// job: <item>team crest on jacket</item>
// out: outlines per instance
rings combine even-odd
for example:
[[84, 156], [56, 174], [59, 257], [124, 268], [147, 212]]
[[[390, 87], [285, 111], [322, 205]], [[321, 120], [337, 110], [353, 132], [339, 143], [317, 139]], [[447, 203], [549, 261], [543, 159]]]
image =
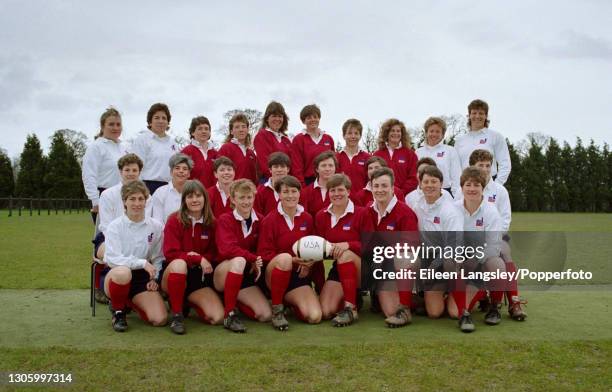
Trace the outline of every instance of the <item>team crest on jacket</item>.
[[395, 228], [395, 223], [393, 222], [387, 224], [386, 229], [387, 230], [393, 231]]
[[147, 238], [149, 244], [152, 243], [154, 235], [153, 231], [152, 233], [149, 234]]
[[306, 231], [307, 227], [307, 223], [305, 222], [303, 223], [302, 224], [299, 229], [301, 231]]
[[209, 240], [209, 236], [208, 231], [203, 231], [201, 234], [201, 239]]
[[433, 223], [436, 224], [440, 224], [440, 217], [436, 216], [433, 219]]
[[483, 227], [484, 222], [484, 218], [479, 218], [481, 219], [477, 219], [475, 223], [476, 227]]
[[349, 231], [351, 228], [351, 222], [347, 222], [349, 223], [345, 223], [343, 226], [343, 230], [345, 231]]
[[487, 138], [483, 138], [485, 139], [480, 139], [479, 144], [486, 144], [487, 140]]
[[330, 142], [329, 141], [325, 141], [323, 144], [326, 146], [330, 146]]
[[399, 160], [398, 158], [398, 163], [403, 164], [406, 162], [405, 160], [400, 158]]
[[356, 164], [363, 166], [365, 165], [365, 161], [364, 160], [360, 160], [356, 162], [358, 163]]
[[494, 194], [488, 197], [488, 201], [492, 203], [495, 203], [496, 199], [496, 194]]
[[445, 153], [443, 150], [442, 152], [438, 152], [437, 155], [438, 158], [442, 158], [444, 157], [444, 153]]

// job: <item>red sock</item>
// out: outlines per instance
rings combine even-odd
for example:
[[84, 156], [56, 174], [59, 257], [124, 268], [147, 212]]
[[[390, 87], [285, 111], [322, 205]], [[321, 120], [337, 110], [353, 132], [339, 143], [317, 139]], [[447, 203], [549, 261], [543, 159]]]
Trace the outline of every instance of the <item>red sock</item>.
[[315, 286], [315, 290], [319, 293], [320, 293], [325, 282], [325, 270], [323, 262], [322, 261], [320, 262], [316, 262], [312, 267], [311, 272], [311, 276]]
[[278, 268], [273, 268], [271, 275], [271, 301], [272, 305], [279, 305], [283, 303], [283, 298], [289, 284], [291, 275], [291, 271], [284, 271]]
[[[512, 303], [512, 297], [514, 296], [518, 296], [518, 280], [514, 279], [508, 283], [508, 288], [506, 292], [506, 297], [508, 301], [508, 303]], [[505, 263], [506, 267], [506, 271], [509, 272], [516, 273], [517, 269], [515, 263], [512, 261], [508, 261]]]
[[482, 289], [478, 291], [470, 302], [468, 309], [469, 312], [472, 312], [474, 306], [481, 300], [486, 297], [486, 291]]
[[225, 317], [227, 317], [230, 312], [235, 309], [238, 295], [242, 283], [243, 275], [241, 274], [237, 274], [232, 272], [228, 272], [226, 276], [224, 290]]
[[238, 308], [244, 315], [253, 320], [257, 320], [255, 313], [252, 308], [247, 305], [240, 302], [238, 302], [237, 305]]
[[95, 267], [94, 268], [94, 287], [97, 289], [101, 288], [100, 283], [100, 279], [101, 273], [104, 269], [106, 267], [102, 264], [96, 263]]
[[128, 299], [130, 287], [130, 283], [125, 284], [121, 285], [116, 283], [111, 279], [109, 283], [109, 293], [112, 306], [113, 310], [124, 310], [126, 307]]
[[504, 291], [491, 291], [491, 301], [493, 304], [497, 304], [501, 303], [502, 300], [504, 295]]
[[355, 306], [356, 304], [356, 280], [357, 270], [354, 263], [351, 261], [344, 263], [338, 263], [337, 268], [344, 295], [344, 300], [350, 303]]
[[465, 310], [466, 304], [466, 287], [465, 282], [461, 279], [456, 279], [454, 282], [454, 289], [450, 292], [456, 304], [458, 312], [458, 316], [460, 319]]
[[412, 305], [412, 293], [413, 283], [414, 283], [412, 279], [403, 279], [398, 282], [398, 291], [400, 304], [411, 309]]
[[207, 323], [212, 324], [210, 318], [209, 318], [201, 307], [191, 303], [192, 309], [193, 307], [196, 311], [196, 312], [201, 320]]
[[184, 293], [186, 286], [186, 275], [178, 273], [169, 273], [167, 280], [167, 284], [169, 300], [171, 307], [172, 313], [182, 313]]

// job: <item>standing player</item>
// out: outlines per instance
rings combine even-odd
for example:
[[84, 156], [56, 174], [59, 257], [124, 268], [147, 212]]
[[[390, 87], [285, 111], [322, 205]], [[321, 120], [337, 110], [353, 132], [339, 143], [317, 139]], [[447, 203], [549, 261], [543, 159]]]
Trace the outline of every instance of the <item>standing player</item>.
[[82, 179], [86, 195], [92, 204], [92, 217], [95, 224], [97, 214], [100, 195], [104, 190], [122, 182], [116, 170], [116, 165], [119, 158], [126, 154], [126, 146], [121, 142], [120, 138], [122, 131], [121, 114], [115, 109], [110, 107], [100, 116], [100, 130], [94, 141], [87, 149], [83, 157], [82, 174]]
[[276, 182], [275, 187], [280, 196], [280, 201], [276, 211], [272, 212], [262, 220], [260, 237], [257, 254], [262, 256], [265, 266], [265, 275], [266, 283], [271, 292], [272, 314], [272, 324], [274, 328], [282, 331], [287, 330], [289, 325], [284, 315], [284, 302], [292, 306], [298, 317], [304, 321], [313, 324], [319, 323], [321, 319], [321, 309], [320, 304], [311, 286], [311, 282], [309, 278], [310, 267], [295, 255], [292, 250], [293, 245], [298, 239], [313, 233], [313, 219], [299, 203], [301, 184], [294, 176], [287, 176]]
[[[372, 193], [371, 180], [371, 175], [376, 171], [384, 167], [388, 167], [387, 162], [382, 158], [378, 156], [371, 156], [366, 162], [367, 175], [369, 179], [364, 188], [355, 193], [351, 192], [351, 198], [357, 206], [368, 207], [374, 202], [374, 197]], [[402, 190], [396, 186], [394, 186], [394, 193], [398, 200], [404, 200], [404, 194]]]
[[461, 163], [462, 168], [468, 167], [470, 154], [476, 149], [485, 149], [491, 152], [494, 158], [492, 169], [492, 175], [495, 181], [503, 185], [507, 180], [511, 171], [511, 164], [508, 147], [505, 139], [500, 133], [488, 128], [490, 121], [488, 118], [489, 105], [484, 101], [477, 99], [468, 104], [468, 114], [469, 118], [468, 123], [470, 130], [467, 134], [457, 137], [455, 144]]
[[453, 196], [460, 194], [460, 186], [459, 184], [461, 172], [461, 164], [457, 152], [455, 148], [444, 143], [445, 132], [447, 128], [446, 123], [442, 118], [436, 117], [429, 117], [424, 124], [425, 136], [425, 141], [424, 145], [415, 151], [419, 159], [426, 157], [430, 158], [434, 160], [438, 168], [442, 173], [444, 179], [443, 188]]
[[251, 136], [249, 132], [249, 122], [247, 117], [242, 113], [238, 113], [231, 118], [229, 124], [229, 132], [222, 146], [219, 151], [219, 156], [224, 156], [232, 160], [234, 164], [235, 174], [236, 179], [245, 178], [249, 179], [254, 182], [257, 182], [256, 167], [256, 158], [255, 153], [251, 145]]
[[327, 181], [335, 174], [337, 166], [337, 160], [333, 151], [325, 151], [317, 156], [313, 162], [313, 168], [316, 175], [314, 182], [304, 188], [301, 193], [300, 203], [311, 216], [315, 216], [317, 212], [325, 208], [329, 205], [329, 197], [327, 185]]
[[[512, 260], [508, 233], [511, 222], [511, 207], [509, 195], [505, 187], [497, 182], [493, 181], [491, 177], [491, 170], [493, 157], [489, 151], [477, 149], [470, 156], [470, 165], [478, 168], [483, 172], [487, 180], [487, 184], [483, 192], [485, 200], [495, 205], [502, 218], [502, 231], [504, 234], [501, 246], [501, 255], [505, 262], [507, 271], [512, 272], [516, 272], [517, 268], [515, 264]], [[521, 305], [527, 303], [518, 296], [518, 285], [515, 279], [510, 284], [509, 290], [505, 292], [509, 304], [508, 311], [512, 319], [519, 321], [524, 321], [527, 315], [523, 310]]]
[[191, 172], [190, 179], [197, 179], [207, 188], [214, 185], [215, 179], [213, 172], [213, 161], [217, 158], [218, 154], [211, 140], [211, 126], [209, 120], [203, 116], [193, 117], [189, 128], [190, 144], [183, 148], [181, 152], [191, 157], [194, 163]]
[[277, 207], [279, 199], [279, 195], [274, 188], [275, 182], [289, 174], [289, 170], [291, 163], [289, 156], [282, 152], [275, 152], [270, 154], [268, 160], [268, 167], [271, 174], [271, 177], [257, 187], [257, 191], [255, 199], [254, 209], [263, 216], [265, 216], [272, 211], [275, 211]]
[[125, 214], [111, 222], [105, 232], [105, 240], [106, 248], [103, 261], [111, 268], [104, 278], [104, 287], [106, 295], [110, 298], [113, 329], [118, 332], [127, 331], [126, 309], [130, 303], [138, 312], [142, 319], [155, 326], [160, 326], [166, 324], [167, 314], [166, 309], [161, 296], [158, 291], [158, 284], [156, 280], [163, 260], [162, 247], [163, 226], [156, 220], [145, 215], [145, 207], [149, 192], [144, 183], [140, 181], [134, 181], [122, 186], [121, 194], [125, 209]]
[[250, 318], [264, 322], [269, 321], [271, 317], [271, 311], [269, 303], [257, 285], [257, 281], [260, 279], [263, 262], [261, 256], [257, 255], [256, 251], [262, 217], [253, 208], [255, 196], [255, 186], [250, 180], [240, 179], [231, 184], [230, 195], [235, 210], [222, 214], [217, 223], [216, 240], [220, 263], [215, 269], [214, 276], [214, 282], [216, 290], [223, 293], [225, 310], [224, 327], [234, 332], [246, 332], [246, 328], [242, 323], [235, 310], [237, 305]]
[[172, 137], [167, 133], [171, 119], [171, 115], [168, 106], [163, 103], [155, 103], [150, 108], [147, 114], [147, 126], [148, 130], [140, 133], [133, 143], [133, 151], [143, 160], [144, 166], [141, 176], [147, 186], [152, 194], [160, 187], [167, 184], [172, 178], [168, 172], [167, 167], [170, 157], [178, 152], [178, 147]]
[[213, 213], [216, 219], [224, 213], [233, 211], [229, 197], [230, 193], [230, 187], [235, 177], [234, 163], [228, 158], [224, 156], [221, 156], [214, 161], [214, 175], [217, 180], [216, 184], [207, 189]]
[[373, 154], [383, 158], [394, 172], [395, 182], [402, 191], [406, 194], [417, 188], [418, 183], [416, 173], [416, 169], [417, 157], [412, 148], [410, 137], [404, 124], [400, 121], [396, 119], [389, 119], [382, 124], [378, 138], [378, 150]]
[[321, 112], [318, 106], [312, 104], [304, 107], [300, 113], [300, 118], [306, 128], [293, 138], [291, 148], [291, 159], [292, 163], [291, 172], [303, 185], [308, 185], [314, 182], [316, 177], [315, 168], [313, 163], [317, 156], [326, 151], [335, 151], [333, 138], [319, 128]]
[[369, 153], [360, 149], [359, 144], [362, 134], [363, 127], [359, 120], [355, 119], [348, 119], [342, 126], [343, 137], [346, 143], [344, 149], [336, 155], [338, 163], [338, 172], [346, 174], [351, 181], [352, 186], [351, 195], [355, 194], [366, 186], [368, 179], [366, 163], [370, 157]]
[[321, 291], [320, 299], [323, 318], [328, 319], [333, 314], [338, 312], [332, 321], [334, 326], [340, 327], [350, 325], [358, 318], [357, 307], [357, 291], [360, 286], [361, 268], [361, 231], [366, 228], [368, 216], [365, 210], [361, 207], [355, 207], [349, 196], [351, 185], [350, 179], [345, 174], [335, 174], [327, 181], [331, 203], [329, 207], [318, 212], [315, 219], [315, 233], [325, 239], [333, 245], [332, 257], [335, 262]]
[[183, 309], [186, 302], [195, 309], [202, 320], [213, 325], [218, 324], [223, 320], [223, 306], [219, 297], [213, 287], [213, 265], [216, 259], [215, 236], [215, 225], [207, 194], [202, 184], [196, 180], [189, 180], [184, 186], [181, 198], [180, 210], [169, 216], [164, 229], [163, 249], [166, 261], [162, 275], [161, 286], [168, 295], [172, 316], [170, 328], [175, 334], [185, 334]]
[[179, 209], [181, 204], [181, 195], [184, 186], [190, 175], [190, 171], [193, 166], [193, 162], [189, 156], [181, 153], [177, 153], [171, 157], [168, 163], [170, 168], [171, 178], [171, 182], [158, 188], [154, 195], [151, 198], [151, 216], [163, 224], [165, 224], [169, 215]]
[[260, 176], [260, 183], [264, 183], [271, 175], [268, 166], [268, 159], [270, 154], [277, 151], [290, 155], [291, 147], [291, 141], [287, 136], [288, 123], [289, 119], [283, 106], [279, 102], [272, 101], [267, 107], [264, 114], [262, 122], [262, 127], [257, 133], [254, 139], [254, 146], [256, 153], [259, 172]]

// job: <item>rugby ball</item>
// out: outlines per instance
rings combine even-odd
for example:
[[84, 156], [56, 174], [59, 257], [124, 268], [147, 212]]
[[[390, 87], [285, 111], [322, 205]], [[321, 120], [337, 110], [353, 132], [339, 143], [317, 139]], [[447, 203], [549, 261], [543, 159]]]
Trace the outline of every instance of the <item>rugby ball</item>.
[[332, 254], [332, 245], [322, 237], [313, 235], [309, 235], [301, 238], [293, 244], [292, 249], [295, 255], [305, 261], [314, 262], [320, 261]]

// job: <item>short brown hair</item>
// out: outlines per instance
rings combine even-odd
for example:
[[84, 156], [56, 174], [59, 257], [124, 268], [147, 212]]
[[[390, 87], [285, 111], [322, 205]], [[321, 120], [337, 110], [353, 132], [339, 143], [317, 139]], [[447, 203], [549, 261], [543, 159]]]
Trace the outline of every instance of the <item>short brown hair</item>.
[[121, 115], [118, 110], [111, 106], [111, 107], [107, 108], [102, 114], [100, 118], [100, 130], [98, 134], [95, 138], [102, 137], [103, 135], [103, 129], [106, 121], [109, 117], [113, 117], [114, 116], [120, 118], [121, 118]]
[[437, 167], [437, 165], [435, 161], [432, 158], [428, 157], [421, 157], [417, 162], [416, 166], [417, 168], [421, 166], [423, 164], [430, 165], [436, 167]]
[[319, 164], [323, 161], [328, 159], [332, 159], [334, 163], [334, 165], [336, 169], [338, 168], [338, 164], [336, 156], [334, 151], [329, 151], [329, 150], [321, 153], [313, 160], [313, 164], [315, 172], [317, 171]]
[[424, 132], [427, 133], [427, 130], [433, 125], [437, 125], [441, 127], [442, 129], [443, 135], [444, 135], [447, 129], [447, 125], [445, 121], [442, 118], [438, 117], [434, 117], [432, 116], [427, 119], [424, 124]]
[[[154, 114], [160, 111], [164, 112], [166, 114], [168, 123], [170, 123], [171, 119], [171, 115], [168, 106], [164, 103], [154, 103], [149, 109], [147, 113], [147, 128], [151, 130], [151, 124]], [[168, 128], [169, 130], [169, 125]]]
[[300, 113], [300, 118], [303, 123], [308, 115], [315, 115], [319, 118], [321, 118], [321, 113], [320, 109], [317, 105], [313, 104], [309, 105], [307, 105], [303, 107]]
[[486, 179], [482, 171], [474, 166], [471, 166], [464, 169], [461, 175], [460, 180], [460, 184], [461, 188], [468, 180], [471, 180], [480, 183], [484, 189], [486, 186]]
[[394, 180], [395, 180], [393, 171], [389, 168], [388, 167], [385, 167], [378, 169], [372, 173], [370, 180], [371, 183], [375, 179], [386, 175], [390, 177], [392, 187], [394, 184]]
[[358, 130], [359, 134], [362, 135], [363, 127], [360, 121], [356, 119], [352, 118], [345, 121], [342, 127], [342, 134], [344, 137], [350, 128], [354, 128]]
[[388, 167], [388, 165], [386, 161], [381, 157], [377, 156], [374, 155], [374, 156], [369, 157], [367, 161], [366, 162], [366, 169], [373, 163], [377, 162], [383, 167]]
[[476, 100], [471, 101], [469, 105], [468, 106], [468, 123], [467, 121], [468, 126], [471, 126], [471, 121], [469, 118], [469, 113], [473, 110], [483, 110], [488, 118], [485, 120], [485, 127], [488, 127], [490, 123], [490, 120], [488, 119], [489, 105], [484, 100], [478, 99], [474, 99]]
[[192, 140], [193, 138], [193, 134], [198, 126], [203, 124], [208, 125], [212, 133], [212, 128], [210, 122], [207, 117], [203, 116], [197, 116], [192, 119], [191, 122], [189, 129], [189, 135]]
[[187, 196], [196, 193], [202, 194], [204, 198], [204, 204], [202, 212], [203, 225], [208, 226], [212, 224], [214, 220], [214, 217], [210, 203], [209, 196], [202, 183], [198, 180], [189, 180], [185, 182], [181, 196], [181, 205], [179, 210], [177, 213], [177, 217], [184, 227], [189, 227], [191, 224], [191, 220], [186, 202]]
[[474, 165], [478, 162], [493, 162], [493, 155], [487, 150], [482, 149], [478, 149], [473, 151], [470, 155], [469, 160], [469, 164], [470, 166]]
[[140, 180], [135, 180], [121, 186], [121, 196], [123, 203], [127, 200], [129, 196], [133, 194], [142, 193], [147, 200], [150, 194], [148, 189], [144, 183]]
[[230, 194], [233, 198], [237, 192], [246, 193], [251, 193], [256, 194], [256, 187], [252, 181], [248, 179], [243, 178], [235, 181], [230, 185]]
[[350, 190], [352, 185], [350, 180], [349, 177], [344, 174], [340, 173], [338, 173], [331, 176], [331, 178], [327, 181], [326, 188], [329, 190], [335, 187], [339, 186], [344, 185], [347, 190]]
[[283, 116], [283, 123], [278, 131], [284, 135], [285, 135], [288, 128], [288, 124], [289, 118], [286, 113], [284, 107], [279, 102], [273, 101], [267, 105], [263, 118], [262, 123], [263, 128], [268, 127], [268, 120], [271, 115], [279, 115]]
[[299, 180], [295, 177], [290, 175], [287, 175], [275, 182], [274, 187], [275, 191], [280, 194], [282, 185], [285, 185], [286, 187], [295, 188], [301, 191], [301, 184]]
[[277, 165], [281, 166], [283, 165], [290, 169], [291, 164], [291, 161], [289, 156], [283, 152], [277, 151], [278, 152], [274, 152], [268, 156], [268, 168], [273, 168], [271, 167]]
[[126, 166], [130, 164], [137, 164], [139, 168], [140, 171], [142, 171], [143, 165], [143, 161], [136, 154], [132, 153], [128, 153], [120, 158], [117, 163], [119, 170], [121, 170]]
[[401, 129], [401, 140], [402, 146], [411, 149], [412, 145], [410, 136], [404, 123], [397, 119], [394, 118], [386, 120], [382, 125], [378, 137], [378, 150], [383, 150], [387, 149], [386, 144], [388, 141], [389, 134], [391, 130], [394, 126], [399, 125]]
[[419, 181], [423, 181], [422, 180], [425, 174], [429, 175], [429, 176], [438, 178], [442, 183], [443, 181], [443, 175], [439, 168], [435, 167], [437, 166], [428, 165], [424, 167], [423, 168], [423, 169], [419, 171], [418, 175], [419, 177]]
[[[233, 137], [231, 133], [233, 129], [234, 124], [238, 122], [246, 124], [248, 130], [250, 124], [248, 118], [244, 113], [237, 113], [232, 116], [229, 122], [229, 130], [225, 140], [226, 143], [231, 141]], [[247, 133], [245, 143], [246, 147], [251, 145], [251, 136], [250, 129]]]
[[215, 160], [213, 164], [214, 172], [216, 172], [219, 168], [219, 167], [223, 165], [233, 167], [231, 168], [235, 169], [235, 166], [233, 161], [229, 158], [224, 156], [221, 156], [216, 159]]

